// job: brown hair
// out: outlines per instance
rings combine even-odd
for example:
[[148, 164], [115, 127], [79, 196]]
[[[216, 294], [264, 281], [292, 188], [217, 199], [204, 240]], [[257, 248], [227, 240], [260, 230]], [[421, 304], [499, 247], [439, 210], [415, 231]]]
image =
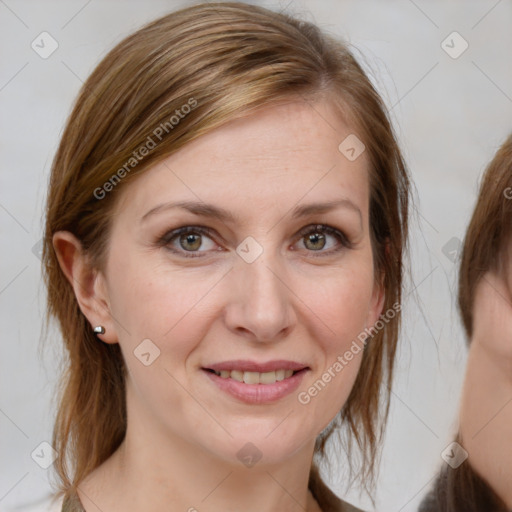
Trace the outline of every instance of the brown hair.
[[[512, 136], [511, 134], [498, 151], [486, 169], [480, 187], [476, 206], [466, 233], [462, 251], [459, 278], [458, 303], [469, 344], [473, 328], [473, 310], [475, 291], [480, 278], [489, 270], [497, 271], [506, 278], [509, 265], [505, 264], [507, 249], [512, 233]], [[491, 512], [508, 512], [507, 507], [484, 479], [477, 474], [468, 461], [455, 469], [445, 465], [439, 475], [432, 490], [422, 504], [419, 512], [479, 512], [483, 510]], [[456, 441], [463, 446], [461, 435], [457, 434]]]
[[484, 173], [476, 206], [466, 233], [462, 251], [459, 281], [458, 303], [463, 323], [469, 342], [472, 334], [473, 320], [473, 309], [475, 290], [479, 280], [488, 270], [497, 271], [506, 278], [508, 266], [504, 264], [506, 259], [508, 245], [512, 235], [512, 135], [510, 135], [497, 152]]
[[[85, 82], [69, 118], [52, 166], [47, 205], [43, 258], [45, 282], [48, 289], [48, 320], [54, 315], [59, 322], [69, 358], [63, 381], [52, 442], [59, 455], [55, 463], [62, 493], [73, 492], [84, 477], [113, 454], [122, 441], [127, 428], [124, 389], [125, 368], [119, 346], [99, 342], [77, 304], [73, 290], [60, 269], [52, 245], [52, 235], [59, 230], [71, 231], [80, 241], [93, 266], [101, 268], [107, 248], [112, 211], [116, 198], [130, 180], [196, 138], [254, 109], [297, 98], [306, 101], [328, 98], [365, 144], [369, 163], [371, 239], [377, 280], [382, 281], [385, 292], [384, 312], [401, 301], [403, 257], [407, 239], [409, 184], [407, 172], [382, 100], [346, 46], [307, 22], [244, 3], [213, 3], [196, 5], [162, 17], [127, 37], [108, 53]], [[401, 314], [397, 313], [367, 344], [358, 378], [340, 416], [362, 453], [363, 468], [360, 474], [365, 485], [374, 480], [374, 462], [389, 408], [389, 394]], [[144, 146], [160, 125], [169, 129], [145, 158], [127, 167], [137, 149]], [[171, 128], [169, 121], [179, 108], [188, 104], [196, 108]], [[327, 435], [317, 440], [316, 453], [323, 456]], [[108, 181], [109, 194], [100, 192]]]

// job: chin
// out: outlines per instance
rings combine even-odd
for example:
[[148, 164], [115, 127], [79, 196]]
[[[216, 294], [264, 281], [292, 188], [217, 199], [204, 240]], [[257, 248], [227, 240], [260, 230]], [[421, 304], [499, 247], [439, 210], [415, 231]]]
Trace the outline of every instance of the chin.
[[237, 422], [237, 428], [233, 429], [226, 425], [227, 430], [231, 433], [233, 438], [223, 431], [221, 437], [202, 441], [201, 443], [209, 452], [230, 465], [234, 465], [238, 467], [242, 464], [247, 468], [278, 465], [289, 459], [300, 450], [314, 445], [316, 437], [313, 433], [309, 436], [299, 424], [295, 430], [290, 424], [287, 429], [280, 430], [283, 425], [275, 421], [256, 424], [252, 418], [252, 421], [242, 422]]

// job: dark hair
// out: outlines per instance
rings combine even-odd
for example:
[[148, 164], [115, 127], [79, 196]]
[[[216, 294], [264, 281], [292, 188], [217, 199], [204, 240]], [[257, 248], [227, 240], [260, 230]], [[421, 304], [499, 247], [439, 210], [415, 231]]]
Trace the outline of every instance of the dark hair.
[[[495, 493], [485, 480], [480, 477], [471, 466], [468, 459], [455, 469], [445, 464], [435, 482], [432, 490], [421, 504], [418, 512], [509, 512], [504, 502]], [[461, 442], [460, 437], [455, 440]]]

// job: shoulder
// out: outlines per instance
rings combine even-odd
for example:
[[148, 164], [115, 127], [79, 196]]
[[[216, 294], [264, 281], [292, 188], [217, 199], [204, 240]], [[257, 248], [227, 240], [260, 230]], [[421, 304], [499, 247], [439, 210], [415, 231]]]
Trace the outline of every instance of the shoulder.
[[2, 512], [61, 512], [63, 503], [63, 497], [57, 497], [54, 493], [39, 500], [35, 501], [26, 502], [10, 508]]

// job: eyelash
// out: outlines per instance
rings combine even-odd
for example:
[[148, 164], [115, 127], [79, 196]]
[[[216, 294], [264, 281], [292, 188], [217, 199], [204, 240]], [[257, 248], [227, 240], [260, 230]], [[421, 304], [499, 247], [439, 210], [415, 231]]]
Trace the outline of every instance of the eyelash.
[[[166, 232], [157, 239], [157, 245], [165, 248], [174, 253], [187, 258], [205, 257], [202, 253], [208, 254], [212, 251], [193, 251], [177, 250], [169, 246], [172, 242], [181, 235], [190, 233], [204, 235], [213, 240], [214, 236], [214, 231], [209, 228], [201, 226], [184, 226], [179, 228]], [[320, 250], [316, 251], [310, 250], [311, 253], [318, 252], [318, 255], [311, 255], [314, 257], [320, 257], [329, 256], [345, 249], [353, 249], [353, 244], [343, 232], [329, 225], [317, 224], [313, 224], [302, 228], [298, 234], [298, 241], [308, 235], [318, 233], [330, 235], [334, 236], [340, 244], [337, 248], [326, 251]]]

